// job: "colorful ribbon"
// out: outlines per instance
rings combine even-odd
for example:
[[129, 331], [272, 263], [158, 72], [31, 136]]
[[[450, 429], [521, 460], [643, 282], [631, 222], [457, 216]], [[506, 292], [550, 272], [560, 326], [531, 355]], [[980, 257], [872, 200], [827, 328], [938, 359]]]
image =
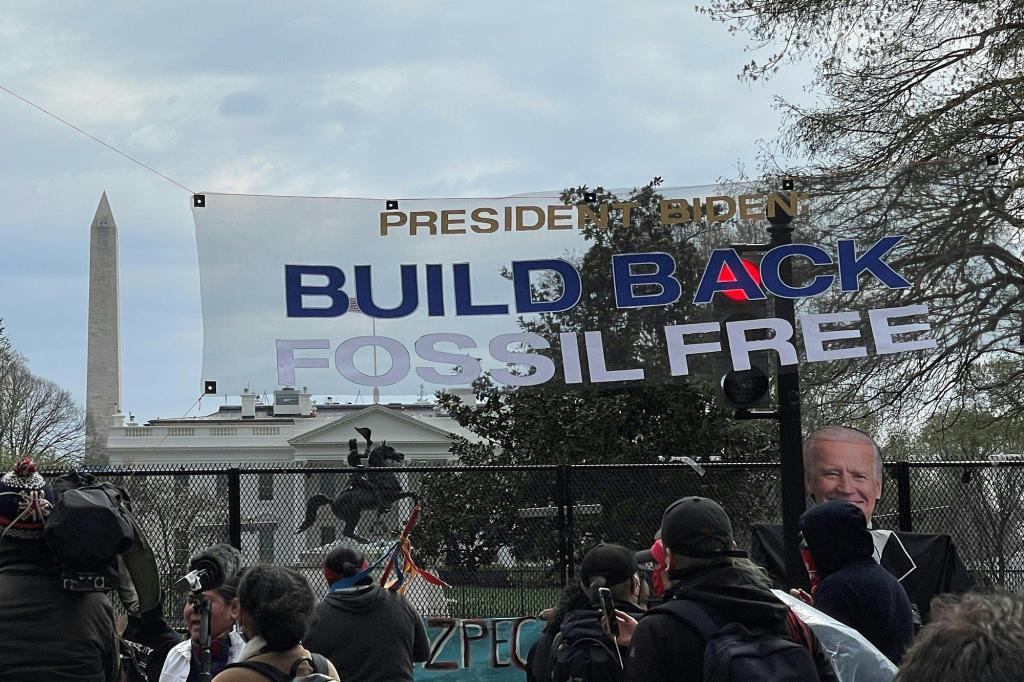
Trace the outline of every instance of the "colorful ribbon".
[[[380, 584], [386, 589], [404, 594], [417, 576], [421, 576], [427, 583], [441, 587], [450, 587], [444, 581], [417, 566], [412, 556], [412, 547], [408, 536], [422, 510], [417, 504], [413, 509], [395, 546], [390, 552], [390, 558], [381, 577]], [[394, 578], [390, 577], [394, 570]]]

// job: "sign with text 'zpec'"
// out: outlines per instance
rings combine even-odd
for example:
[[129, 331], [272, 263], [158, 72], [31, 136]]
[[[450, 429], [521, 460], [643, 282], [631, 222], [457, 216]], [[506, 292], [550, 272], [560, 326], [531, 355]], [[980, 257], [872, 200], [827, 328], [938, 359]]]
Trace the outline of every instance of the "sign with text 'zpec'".
[[[528, 195], [499, 199], [404, 199], [399, 201], [208, 194], [193, 209], [198, 242], [204, 327], [203, 376], [217, 379], [221, 393], [268, 392], [279, 386], [307, 387], [314, 395], [352, 395], [379, 386], [394, 396], [468, 385], [485, 373], [500, 384], [519, 386], [656, 382], [696, 372], [716, 355], [728, 358], [735, 370], [750, 369], [750, 353], [770, 351], [782, 365], [932, 349], [924, 305], [859, 311], [815, 311], [799, 315], [795, 326], [775, 316], [716, 323], [710, 309], [716, 295], [755, 301], [775, 298], [808, 299], [830, 292], [853, 292], [863, 288], [904, 289], [912, 285], [889, 263], [902, 240], [897, 234], [863, 245], [851, 237], [824, 244], [796, 243], [764, 250], [756, 272], [729, 245], [729, 229], [741, 223], [761, 229], [767, 242], [767, 218], [782, 214], [813, 218], [813, 199], [799, 192], [757, 193], [743, 187], [663, 188], [658, 195], [603, 194], [569, 206], [556, 196]], [[779, 269], [787, 259], [807, 274], [798, 283], [783, 281]], [[708, 235], [722, 235], [717, 248], [704, 246]]]

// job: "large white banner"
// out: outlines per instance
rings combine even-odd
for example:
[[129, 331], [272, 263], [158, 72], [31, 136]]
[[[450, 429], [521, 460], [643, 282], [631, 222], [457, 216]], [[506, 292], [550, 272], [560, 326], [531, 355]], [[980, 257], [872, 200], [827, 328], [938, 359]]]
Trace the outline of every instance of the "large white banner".
[[[281, 386], [305, 387], [316, 395], [352, 395], [378, 385], [390, 395], [415, 395], [442, 387], [465, 386], [485, 372], [499, 383], [517, 385], [641, 382], [653, 380], [640, 353], [610, 365], [605, 351], [622, 325], [638, 323], [625, 313], [684, 304], [705, 306], [725, 288], [741, 289], [748, 298], [815, 296], [831, 286], [852, 290], [871, 277], [887, 288], [910, 286], [883, 261], [899, 237], [872, 245], [843, 244], [782, 247], [763, 255], [774, 266], [751, 275], [731, 249], [704, 250], [700, 263], [677, 263], [670, 249], [619, 249], [609, 242], [595, 266], [600, 276], [581, 279], [581, 259], [594, 242], [584, 239], [584, 228], [602, 229], [610, 223], [629, 231], [639, 216], [654, 217], [666, 233], [722, 229], [727, 221], [765, 224], [766, 214], [806, 212], [808, 198], [796, 192], [771, 195], [709, 187], [662, 189], [657, 200], [640, 206], [603, 194], [579, 205], [564, 206], [555, 193], [504, 198], [403, 200], [315, 198], [210, 194], [194, 209], [200, 268], [204, 331], [203, 379], [217, 380], [219, 394], [268, 393]], [[726, 352], [740, 370], [751, 352], [772, 350], [785, 365], [797, 362], [792, 326], [781, 320], [760, 321], [770, 340], [737, 322], [720, 329], [706, 317], [703, 321], [680, 319], [657, 330], [655, 347], [666, 376], [687, 375], [698, 356]], [[608, 316], [595, 328], [566, 325], [567, 331], [545, 335], [525, 332], [521, 322], [545, 315], [556, 322], [598, 294], [607, 302]], [[914, 330], [893, 319], [921, 314], [921, 310], [872, 313], [870, 324], [876, 347], [891, 352], [928, 346], [894, 346], [896, 334]], [[791, 256], [838, 267], [801, 288], [788, 287], [778, 276], [779, 263]], [[850, 312], [830, 318], [820, 315], [803, 328], [807, 360], [827, 360], [825, 323], [851, 323]], [[681, 287], [676, 273], [688, 268], [702, 274], [695, 292]]]

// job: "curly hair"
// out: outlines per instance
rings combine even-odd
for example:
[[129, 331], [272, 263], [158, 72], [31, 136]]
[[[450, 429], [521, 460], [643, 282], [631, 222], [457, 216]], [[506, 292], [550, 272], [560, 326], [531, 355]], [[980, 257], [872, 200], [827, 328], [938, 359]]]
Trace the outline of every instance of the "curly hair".
[[937, 597], [932, 603], [932, 621], [923, 628], [903, 658], [899, 672], [895, 679], [901, 682], [928, 682], [935, 680], [990, 682], [1019, 679], [1024, 666], [1024, 602], [1020, 595], [1007, 593], [983, 594], [969, 593], [959, 597]]
[[297, 571], [287, 567], [268, 565], [251, 567], [242, 576], [238, 590], [240, 605], [253, 619], [253, 634], [262, 636], [267, 643], [263, 650], [268, 652], [285, 651], [299, 644], [307, 632], [313, 618], [315, 598], [308, 581]]

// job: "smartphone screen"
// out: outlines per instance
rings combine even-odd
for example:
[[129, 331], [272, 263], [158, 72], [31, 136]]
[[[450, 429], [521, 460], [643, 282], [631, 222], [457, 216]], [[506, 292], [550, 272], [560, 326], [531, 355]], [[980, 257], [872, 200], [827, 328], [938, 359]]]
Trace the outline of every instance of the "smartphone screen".
[[618, 628], [617, 619], [615, 615], [615, 607], [609, 588], [603, 587], [598, 589], [601, 610], [608, 624], [610, 633], [612, 634], [613, 638], [618, 636]]

